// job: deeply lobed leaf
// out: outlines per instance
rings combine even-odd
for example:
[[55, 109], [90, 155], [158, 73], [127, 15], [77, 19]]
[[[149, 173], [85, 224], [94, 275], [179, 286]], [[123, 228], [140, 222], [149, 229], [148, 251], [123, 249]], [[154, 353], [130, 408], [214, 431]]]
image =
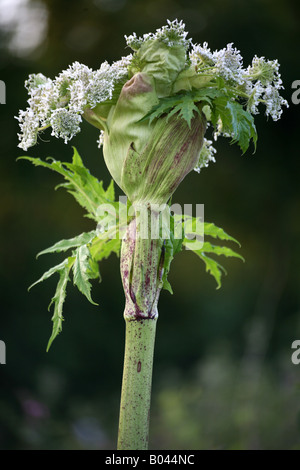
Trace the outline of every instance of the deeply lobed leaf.
[[[233, 242], [239, 245], [239, 243], [236, 239], [229, 235], [221, 228], [211, 223], [206, 222], [202, 223], [197, 219], [193, 217], [174, 214], [170, 228], [170, 238], [165, 241], [165, 256], [163, 276], [163, 288], [172, 293], [172, 289], [167, 279], [171, 263], [176, 253], [180, 251], [184, 247], [192, 251], [205, 263], [206, 269], [214, 278], [217, 284], [217, 288], [221, 288], [221, 281], [222, 273], [226, 273], [225, 268], [218, 262], [209, 255], [213, 255], [238, 258], [244, 261], [243, 257], [228, 246], [216, 245], [206, 240], [206, 236], [226, 241]], [[182, 238], [179, 238], [178, 224], [182, 224], [184, 231]], [[201, 248], [199, 248], [199, 236], [202, 240], [204, 234], [204, 239]], [[195, 237], [193, 241], [190, 237], [191, 234]]]
[[90, 232], [85, 232], [77, 236], [70, 239], [62, 240], [56, 243], [52, 246], [38, 253], [37, 257], [38, 257], [44, 254], [54, 253], [58, 253], [66, 251], [73, 248], [79, 247], [86, 244], [90, 243], [96, 236], [96, 232], [95, 230]]
[[256, 149], [257, 138], [257, 134], [253, 116], [249, 112], [244, 110], [241, 104], [232, 100], [231, 96], [220, 96], [214, 100], [212, 110], [212, 122], [215, 127], [221, 126], [222, 132], [232, 138], [232, 143], [237, 143], [244, 154], [246, 152], [250, 144], [251, 138]]
[[[75, 237], [59, 241], [50, 247], [41, 251], [37, 256], [53, 253], [61, 253], [72, 249], [72, 254], [59, 264], [46, 271], [29, 289], [58, 273], [59, 279], [55, 293], [48, 308], [54, 305], [54, 312], [52, 318], [53, 325], [52, 333], [47, 346], [47, 352], [56, 337], [62, 330], [63, 314], [63, 306], [65, 301], [67, 284], [70, 279], [70, 273], [73, 273], [73, 283], [78, 289], [92, 304], [96, 305], [91, 296], [91, 290], [92, 286], [90, 280], [100, 278], [99, 267], [99, 261], [107, 257], [113, 252], [119, 255], [121, 242], [121, 238], [109, 238], [118, 235], [118, 226], [112, 226], [109, 232], [101, 233], [97, 230], [82, 233]], [[79, 154], [74, 147], [72, 163], [62, 162], [53, 160], [49, 163], [38, 158], [20, 157], [28, 160], [36, 166], [42, 166], [58, 173], [64, 177], [66, 183], [62, 184], [75, 198], [80, 205], [85, 208], [89, 217], [101, 223], [105, 217], [99, 210], [99, 205], [110, 203], [115, 207], [118, 216], [118, 203], [114, 202], [115, 196], [113, 180], [105, 191], [102, 182], [97, 180], [85, 167]]]
[[178, 93], [167, 97], [161, 98], [157, 104], [143, 117], [141, 121], [149, 119], [149, 123], [165, 114], [169, 117], [176, 113], [190, 125], [193, 117], [195, 113], [199, 113], [203, 107], [209, 107], [210, 111], [205, 117], [209, 117], [217, 133], [222, 131], [222, 134], [232, 139], [232, 143], [237, 143], [244, 154], [248, 148], [252, 139], [256, 149], [257, 137], [257, 133], [252, 114], [244, 109], [242, 104], [235, 100], [236, 94], [225, 88], [225, 84], [223, 80], [217, 80], [215, 87], [209, 86], [205, 86], [199, 89], [194, 89], [185, 93]]
[[51, 305], [54, 304], [54, 312], [52, 318], [53, 325], [52, 332], [51, 336], [48, 342], [47, 348], [47, 352], [48, 352], [52, 343], [57, 336], [62, 330], [63, 314], [63, 305], [65, 300], [67, 283], [69, 279], [69, 273], [72, 266], [74, 262], [74, 258], [68, 258], [63, 262], [64, 266], [59, 272], [59, 276], [60, 276], [54, 296], [52, 299], [48, 309], [50, 309]]
[[102, 181], [91, 175], [88, 169], [84, 166], [81, 158], [77, 150], [73, 148], [74, 152], [73, 154], [72, 163], [56, 161], [57, 160], [52, 159], [51, 164], [40, 159], [26, 156], [19, 158], [27, 160], [36, 166], [42, 166], [58, 173], [63, 176], [66, 182], [57, 186], [57, 188], [64, 187], [77, 201], [87, 212], [89, 217], [98, 222], [100, 221], [98, 210], [99, 205], [108, 202], [112, 204], [114, 203], [114, 190], [113, 183], [110, 184], [107, 190], [104, 190]]
[[73, 266], [73, 281], [79, 290], [92, 304], [97, 305], [91, 298], [91, 284], [89, 281], [91, 273], [94, 279], [96, 274], [96, 269], [95, 264], [91, 265], [91, 254], [89, 249], [86, 244], [77, 248], [75, 252], [75, 260]]
[[[183, 245], [186, 247], [188, 242], [188, 249], [192, 250], [206, 265], [206, 271], [210, 273], [215, 279], [217, 284], [217, 288], [221, 288], [221, 282], [222, 272], [226, 274], [225, 268], [219, 263], [215, 260], [206, 254], [213, 254], [219, 256], [231, 257], [235, 257], [240, 259], [244, 262], [244, 258], [239, 254], [229, 247], [225, 246], [215, 245], [205, 240], [205, 237], [209, 236], [213, 238], [218, 238], [222, 240], [229, 241], [236, 243], [240, 245], [238, 241], [231, 236], [227, 234], [224, 230], [218, 227], [211, 223], [204, 223], [204, 240], [201, 248], [198, 248], [198, 244], [194, 242], [189, 239], [185, 238], [183, 241]], [[193, 243], [194, 243], [195, 249], [193, 249]]]

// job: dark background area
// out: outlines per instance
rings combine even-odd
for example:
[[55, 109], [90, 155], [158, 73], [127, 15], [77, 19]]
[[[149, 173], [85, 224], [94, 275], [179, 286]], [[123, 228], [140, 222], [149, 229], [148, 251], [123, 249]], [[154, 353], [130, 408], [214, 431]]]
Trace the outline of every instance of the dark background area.
[[[291, 362], [291, 343], [300, 337], [300, 254], [299, 127], [300, 107], [291, 102], [293, 80], [300, 80], [299, 53], [299, 2], [288, 0], [213, 0], [207, 1], [175, 0], [35, 0], [0, 0], [0, 79], [6, 83], [6, 104], [0, 105], [1, 154], [0, 163], [0, 276], [1, 294], [0, 339], [6, 342], [7, 365], [0, 365], [0, 449], [115, 449], [117, 432], [124, 343], [123, 298], [118, 259], [114, 256], [101, 263], [102, 284], [94, 284], [93, 297], [100, 307], [91, 306], [70, 284], [65, 305], [63, 331], [46, 354], [46, 346], [51, 330], [51, 313], [46, 311], [58, 280], [52, 278], [28, 293], [26, 288], [62, 257], [48, 254], [36, 260], [36, 253], [63, 238], [68, 238], [95, 227], [69, 194], [53, 188], [62, 181], [57, 175], [15, 159], [24, 153], [17, 146], [18, 123], [13, 117], [26, 107], [27, 94], [23, 83], [29, 74], [41, 72], [52, 78], [76, 60], [96, 69], [105, 60], [112, 62], [129, 53], [125, 48], [124, 35], [146, 33], [164, 25], [167, 19], [183, 19], [194, 43], [207, 41], [212, 49], [221, 49], [231, 42], [241, 51], [246, 66], [255, 54], [279, 61], [285, 89], [283, 93], [290, 105], [279, 122], [265, 119], [263, 114], [257, 117], [258, 147], [255, 156], [249, 151], [242, 157], [237, 146], [230, 146], [227, 140], [217, 141], [217, 162], [201, 172], [189, 174], [175, 194], [173, 202], [205, 205], [205, 220], [214, 222], [240, 241], [245, 264], [233, 259], [223, 261], [228, 273], [220, 290], [193, 253], [183, 252], [173, 261], [170, 278], [175, 295], [161, 294], [154, 366], [150, 449], [300, 449], [300, 367]], [[81, 133], [67, 145], [45, 133], [45, 141], [28, 151], [27, 155], [70, 161], [72, 154], [71, 144], [76, 147], [93, 174], [108, 184], [110, 177], [96, 143], [98, 131], [85, 123]]]

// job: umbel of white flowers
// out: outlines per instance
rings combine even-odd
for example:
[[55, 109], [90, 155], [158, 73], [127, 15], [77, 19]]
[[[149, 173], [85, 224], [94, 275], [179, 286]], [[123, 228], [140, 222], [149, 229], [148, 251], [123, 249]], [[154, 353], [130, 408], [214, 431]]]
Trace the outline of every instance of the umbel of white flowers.
[[[265, 106], [265, 114], [276, 121], [280, 118], [283, 106], [288, 106], [288, 102], [279, 95], [283, 88], [278, 61], [255, 56], [248, 67], [244, 68], [241, 54], [231, 43], [221, 50], [211, 51], [206, 42], [202, 45], [194, 44], [188, 39], [183, 22], [176, 20], [172, 22], [168, 20], [166, 25], [152, 33], [138, 37], [135, 33], [125, 37], [127, 46], [134, 52], [111, 65], [104, 61], [98, 70], [93, 70], [85, 65], [76, 62], [52, 80], [40, 73], [31, 75], [25, 83], [29, 96], [27, 109], [19, 111], [18, 119], [21, 131], [18, 135], [20, 140], [19, 147], [25, 150], [37, 143], [38, 135], [50, 126], [53, 136], [64, 139], [65, 144], [80, 131], [80, 125], [84, 116], [100, 129], [99, 146], [103, 143], [105, 132], [108, 132], [106, 121], [109, 111], [117, 102], [124, 84], [137, 73], [144, 72], [155, 78], [157, 98], [167, 98], [183, 92], [188, 93], [195, 89], [206, 90], [219, 89], [231, 96], [231, 100], [241, 100], [245, 108], [252, 116], [259, 113], [259, 105]], [[195, 170], [199, 172], [201, 168], [207, 167], [210, 161], [215, 161], [215, 149], [212, 141], [204, 138], [203, 144]], [[213, 134], [215, 141], [220, 136], [234, 138], [220, 116]], [[151, 61], [147, 61], [147, 54], [156, 48], [159, 43], [159, 72], [157, 67], [152, 70]], [[167, 60], [170, 52], [178, 63], [171, 67]], [[100, 108], [99, 119], [95, 118]], [[209, 114], [205, 114], [209, 125]]]

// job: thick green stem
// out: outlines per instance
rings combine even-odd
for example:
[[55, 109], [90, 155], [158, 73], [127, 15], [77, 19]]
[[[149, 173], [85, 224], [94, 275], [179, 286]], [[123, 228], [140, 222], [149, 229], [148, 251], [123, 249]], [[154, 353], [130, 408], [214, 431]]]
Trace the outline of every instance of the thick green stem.
[[126, 329], [125, 352], [123, 376], [121, 400], [119, 425], [118, 446], [118, 450], [148, 450], [149, 423], [151, 391], [153, 359], [156, 327], [157, 318], [142, 319], [134, 320], [126, 319]]
[[159, 213], [151, 213], [151, 208], [147, 205], [138, 207], [145, 216], [133, 219], [128, 226], [126, 234], [122, 241], [121, 258], [120, 266], [123, 285], [126, 300], [124, 314], [126, 326], [125, 352], [119, 423], [118, 450], [146, 450], [148, 446], [149, 423], [151, 392], [153, 358], [157, 317], [158, 317], [157, 304], [162, 284], [162, 276], [164, 261], [163, 241], [159, 238], [151, 239], [151, 221], [158, 221]]

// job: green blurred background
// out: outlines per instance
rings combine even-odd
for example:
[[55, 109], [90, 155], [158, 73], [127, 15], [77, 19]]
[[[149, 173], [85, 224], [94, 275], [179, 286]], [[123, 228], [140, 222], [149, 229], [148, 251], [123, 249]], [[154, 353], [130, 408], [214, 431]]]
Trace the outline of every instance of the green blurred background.
[[[124, 343], [123, 298], [118, 259], [114, 256], [101, 264], [102, 284], [95, 283], [93, 297], [100, 307], [91, 306], [75, 289], [69, 288], [65, 306], [63, 331], [47, 354], [45, 350], [51, 330], [51, 314], [46, 310], [58, 279], [51, 279], [28, 293], [26, 288], [61, 257], [49, 254], [36, 260], [35, 254], [57, 241], [94, 228], [70, 195], [53, 187], [62, 181], [55, 174], [15, 159], [24, 153], [17, 147], [18, 122], [13, 118], [26, 104], [27, 96], [24, 81], [30, 73], [41, 72], [52, 78], [75, 60], [97, 69], [103, 60], [114, 61], [126, 54], [124, 34], [151, 32], [165, 24], [167, 19], [183, 19], [194, 42], [208, 42], [212, 49], [220, 49], [231, 41], [241, 52], [247, 65], [255, 54], [279, 60], [285, 88], [283, 94], [290, 104], [280, 122], [267, 121], [263, 115], [257, 117], [258, 151], [241, 156], [239, 149], [224, 140], [217, 143], [217, 162], [198, 174], [189, 174], [172, 200], [179, 203], [205, 203], [205, 219], [222, 227], [241, 242], [241, 252], [247, 263], [226, 259], [224, 264], [228, 272], [219, 291], [199, 259], [187, 252], [180, 253], [173, 263], [170, 278], [174, 293], [162, 292], [155, 355], [150, 443], [151, 449], [300, 449], [300, 367], [291, 363], [291, 343], [300, 337], [300, 258], [299, 125], [300, 107], [291, 102], [293, 80], [300, 80], [299, 53], [299, 2], [290, 0], [142, 0], [0, 0], [0, 79], [6, 83], [7, 103], [0, 106], [1, 156], [0, 160], [1, 284], [0, 339], [6, 342], [7, 365], [0, 365], [0, 449], [114, 449], [116, 443]], [[96, 143], [98, 132], [86, 123], [81, 132], [73, 141], [92, 173], [107, 184], [110, 178]], [[50, 136], [50, 131], [39, 144], [28, 151], [28, 155], [71, 160], [72, 148]]]

